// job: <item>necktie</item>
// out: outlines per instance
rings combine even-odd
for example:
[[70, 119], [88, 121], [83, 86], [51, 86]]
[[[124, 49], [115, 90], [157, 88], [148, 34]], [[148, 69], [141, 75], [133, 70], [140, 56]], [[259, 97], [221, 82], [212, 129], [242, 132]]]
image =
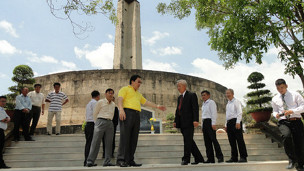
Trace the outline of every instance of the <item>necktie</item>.
[[180, 95], [180, 99], [178, 108], [179, 112], [180, 112], [183, 100], [183, 95]]
[[[283, 106], [284, 110], [288, 110], [288, 107], [284, 98], [285, 96], [285, 94], [282, 94], [282, 96]], [[288, 119], [291, 117], [289, 115], [285, 117]]]

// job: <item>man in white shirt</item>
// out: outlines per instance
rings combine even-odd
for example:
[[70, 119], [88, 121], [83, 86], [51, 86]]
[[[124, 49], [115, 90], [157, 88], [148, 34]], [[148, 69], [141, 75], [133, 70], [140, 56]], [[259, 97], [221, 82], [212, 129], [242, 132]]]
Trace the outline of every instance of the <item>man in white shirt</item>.
[[216, 138], [216, 126], [217, 112], [217, 108], [216, 103], [212, 100], [210, 98], [210, 92], [206, 90], [205, 90], [201, 92], [202, 99], [204, 102], [203, 101], [202, 112], [202, 128], [204, 139], [206, 150], [206, 154], [208, 159], [203, 163], [215, 163], [213, 147], [213, 145], [215, 150], [218, 161], [218, 163], [219, 163], [223, 162], [224, 158], [223, 154], [222, 153], [221, 148]]
[[69, 101], [67, 96], [62, 92], [60, 90], [61, 83], [55, 83], [53, 84], [54, 88], [54, 91], [49, 93], [46, 98], [45, 102], [50, 102], [49, 110], [48, 111], [47, 130], [47, 135], [51, 135], [52, 133], [52, 122], [54, 115], [56, 118], [56, 127], [55, 131], [56, 135], [60, 135], [60, 130], [61, 114], [62, 106], [66, 104]]
[[[248, 156], [243, 136], [242, 121], [242, 108], [241, 103], [238, 99], [234, 98], [234, 91], [231, 89], [227, 89], [226, 92], [226, 96], [228, 100], [228, 102], [226, 106], [226, 121], [225, 128], [227, 132], [228, 137], [231, 148], [231, 158], [225, 162], [228, 162], [226, 163], [239, 162], [247, 162], [247, 158]], [[238, 151], [239, 149], [240, 156], [240, 160], [238, 160]]]
[[304, 131], [303, 124], [301, 120], [301, 113], [304, 112], [304, 102], [303, 98], [299, 93], [290, 91], [287, 90], [288, 86], [284, 79], [278, 79], [275, 83], [277, 90], [280, 93], [273, 97], [272, 102], [273, 112], [273, 116], [278, 119], [278, 127], [282, 134], [283, 142], [285, 151], [289, 159], [289, 165], [285, 168], [291, 169], [296, 166], [297, 170], [304, 171], [303, 165], [304, 163]]
[[86, 140], [85, 149], [85, 158], [84, 165], [85, 167], [87, 163], [86, 163], [90, 150], [92, 139], [93, 139], [94, 127], [95, 123], [94, 125], [93, 112], [96, 104], [100, 99], [100, 94], [98, 91], [94, 90], [91, 94], [92, 98], [90, 102], [87, 104], [86, 109], [86, 118], [85, 135]]
[[11, 168], [5, 165], [3, 158], [3, 150], [5, 142], [5, 134], [4, 132], [7, 128], [7, 123], [10, 122], [10, 118], [7, 114], [4, 109], [4, 107], [6, 104], [6, 96], [0, 96], [0, 169], [7, 169]]
[[114, 128], [112, 120], [114, 115], [115, 107], [115, 103], [112, 101], [114, 93], [114, 90], [110, 88], [106, 90], [105, 95], [106, 98], [100, 100], [96, 103], [93, 114], [93, 118], [95, 122], [94, 132], [90, 150], [89, 155], [87, 161], [87, 166], [89, 167], [96, 166], [95, 161], [99, 152], [100, 147], [101, 143], [103, 137], [105, 137], [105, 157], [103, 166], [116, 166], [109, 161], [111, 161], [112, 151], [112, 143], [114, 131]]
[[32, 125], [30, 126], [30, 130], [29, 134], [32, 135], [34, 135], [35, 130], [39, 120], [41, 112], [43, 116], [44, 113], [45, 101], [44, 96], [41, 92], [40, 94], [40, 90], [42, 86], [41, 84], [35, 84], [34, 87], [35, 90], [28, 93], [29, 98], [30, 97], [32, 104], [32, 109], [30, 113], [31, 113], [32, 121]]

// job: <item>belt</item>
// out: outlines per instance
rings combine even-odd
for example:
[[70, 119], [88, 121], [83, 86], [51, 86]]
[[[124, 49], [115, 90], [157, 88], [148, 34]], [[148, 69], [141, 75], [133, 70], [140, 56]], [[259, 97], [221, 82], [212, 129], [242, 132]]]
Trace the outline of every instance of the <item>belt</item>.
[[98, 119], [111, 121], [113, 120], [106, 118], [99, 118]]
[[134, 111], [133, 112], [139, 113], [141, 112], [133, 109], [128, 108], [124, 108], [124, 110]]
[[31, 106], [34, 107], [41, 108], [41, 107], [33, 105]]
[[207, 120], [211, 120], [211, 118], [204, 118], [206, 119], [202, 119], [202, 121]]
[[292, 121], [301, 120], [301, 118], [290, 118], [288, 119], [283, 119], [279, 121]]

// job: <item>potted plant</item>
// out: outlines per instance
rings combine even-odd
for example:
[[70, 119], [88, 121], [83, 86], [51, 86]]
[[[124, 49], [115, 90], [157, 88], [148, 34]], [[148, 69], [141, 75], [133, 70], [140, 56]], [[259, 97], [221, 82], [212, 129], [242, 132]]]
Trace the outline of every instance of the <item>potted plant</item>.
[[252, 72], [248, 77], [247, 81], [252, 84], [247, 87], [249, 89], [255, 90], [253, 91], [248, 93], [247, 96], [248, 96], [247, 105], [249, 109], [247, 113], [250, 113], [253, 119], [257, 122], [262, 122], [267, 121], [270, 119], [272, 111], [272, 106], [271, 108], [270, 102], [272, 99], [270, 91], [271, 90], [263, 89], [266, 85], [260, 82], [264, 79], [264, 75], [258, 72]]

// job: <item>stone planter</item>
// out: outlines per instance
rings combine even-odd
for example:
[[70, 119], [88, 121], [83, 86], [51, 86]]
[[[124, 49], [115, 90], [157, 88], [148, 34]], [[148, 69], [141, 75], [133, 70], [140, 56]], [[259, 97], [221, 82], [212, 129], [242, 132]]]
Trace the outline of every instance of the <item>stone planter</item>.
[[262, 111], [260, 112], [256, 112], [250, 113], [252, 117], [257, 123], [260, 122], [265, 122], [269, 121], [270, 117], [271, 117], [271, 113], [273, 112], [269, 111]]

